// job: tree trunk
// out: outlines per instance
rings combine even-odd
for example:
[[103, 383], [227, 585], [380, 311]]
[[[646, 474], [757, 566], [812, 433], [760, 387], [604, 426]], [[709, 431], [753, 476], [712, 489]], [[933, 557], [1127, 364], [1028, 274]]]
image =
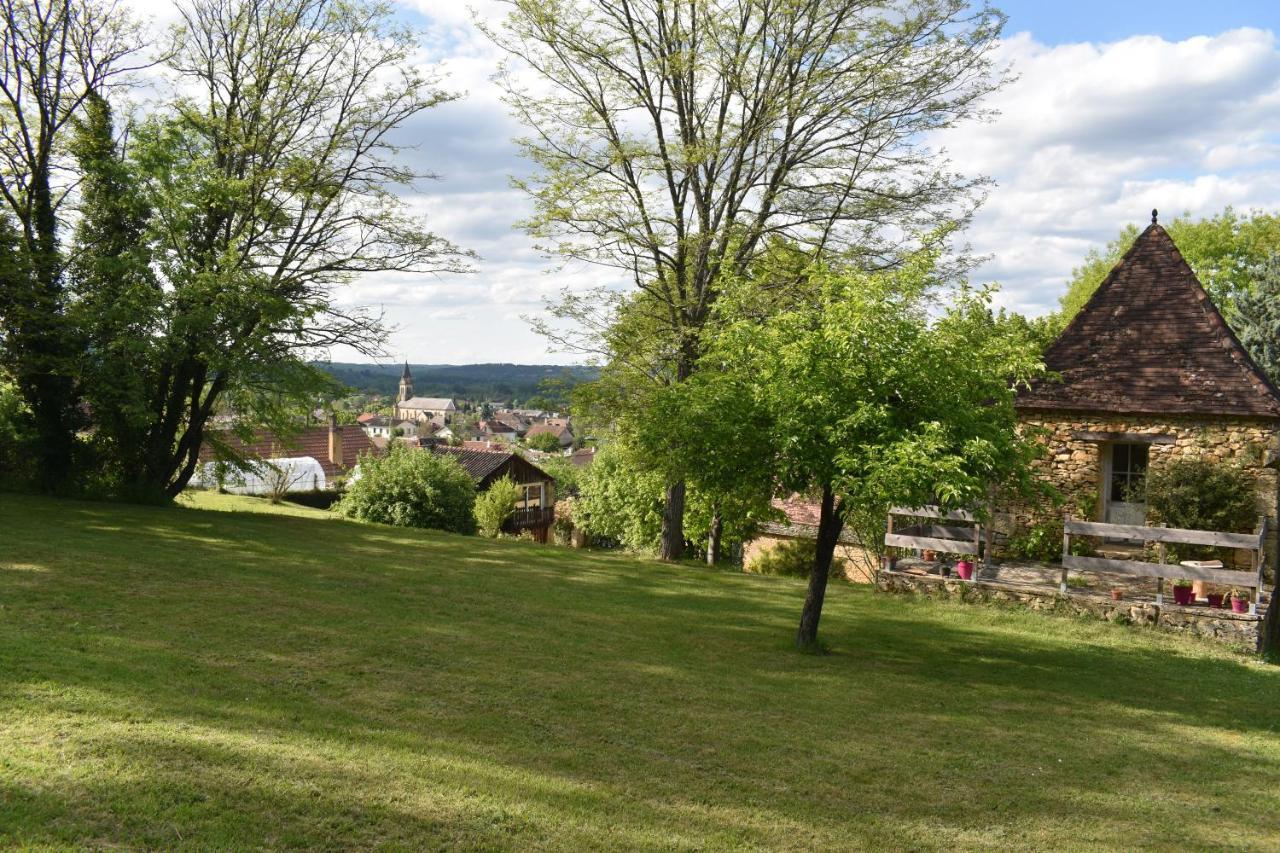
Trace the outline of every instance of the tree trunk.
[[662, 560], [675, 561], [681, 559], [683, 552], [683, 521], [686, 487], [683, 480], [667, 487], [666, 492], [662, 519], [660, 549], [659, 555]]
[[707, 565], [714, 565], [718, 562], [720, 554], [721, 539], [723, 531], [723, 521], [718, 504], [713, 508], [713, 514], [708, 536], [707, 553]]
[[803, 650], [817, 649], [818, 628], [835, 547], [838, 541], [843, 525], [840, 509], [831, 488], [827, 485], [823, 491], [816, 551], [796, 640], [797, 647]]

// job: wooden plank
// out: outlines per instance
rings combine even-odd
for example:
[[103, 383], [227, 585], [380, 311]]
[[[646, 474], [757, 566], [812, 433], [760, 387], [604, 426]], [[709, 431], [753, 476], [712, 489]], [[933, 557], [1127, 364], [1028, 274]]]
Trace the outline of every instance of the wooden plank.
[[1161, 565], [1140, 561], [1085, 557], [1064, 554], [1063, 561], [1064, 567], [1096, 572], [1177, 579], [1198, 580], [1255, 588], [1256, 579], [1247, 571], [1224, 569], [1195, 568], [1178, 565]]
[[1161, 444], [1174, 444], [1176, 440], [1175, 436], [1166, 434], [1152, 434], [1121, 432], [1074, 431], [1071, 436], [1077, 440], [1097, 442], [1115, 442]]
[[940, 538], [969, 540], [974, 536], [977, 526], [965, 527], [936, 524], [916, 524], [897, 528], [894, 532], [904, 535]]
[[1253, 549], [1258, 547], [1260, 536], [1256, 533], [1229, 533], [1171, 528], [1113, 524], [1096, 522], [1069, 520], [1064, 523], [1067, 532], [1073, 535], [1087, 535], [1136, 541], [1149, 541], [1169, 543], [1207, 545], [1232, 548]]
[[975, 543], [970, 541], [911, 536], [894, 533], [886, 535], [885, 546], [926, 549], [947, 553], [970, 554], [977, 554], [977, 549]]
[[963, 510], [954, 510], [944, 513], [936, 506], [929, 505], [915, 508], [901, 507], [894, 507], [890, 509], [890, 514], [949, 520], [970, 521], [976, 521], [976, 516], [971, 512]]

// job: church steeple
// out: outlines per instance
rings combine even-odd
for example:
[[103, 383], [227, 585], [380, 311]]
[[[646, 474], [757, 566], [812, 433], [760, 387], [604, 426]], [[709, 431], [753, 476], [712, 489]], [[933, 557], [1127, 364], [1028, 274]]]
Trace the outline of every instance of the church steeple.
[[412, 379], [409, 367], [406, 359], [399, 385], [399, 393], [398, 402], [402, 402], [409, 399], [413, 396], [413, 390]]

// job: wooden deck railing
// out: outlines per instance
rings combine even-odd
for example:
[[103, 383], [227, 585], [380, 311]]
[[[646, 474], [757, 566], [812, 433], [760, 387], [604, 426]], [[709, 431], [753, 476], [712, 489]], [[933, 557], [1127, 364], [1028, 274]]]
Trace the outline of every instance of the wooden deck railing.
[[533, 507], [535, 508], [517, 509], [508, 519], [502, 527], [508, 532], [517, 532], [524, 529], [546, 527], [554, 524], [554, 507]]
[[[1066, 593], [1069, 569], [1157, 578], [1157, 604], [1163, 604], [1163, 580], [1197, 580], [1253, 588], [1250, 613], [1256, 614], [1259, 596], [1264, 587], [1264, 546], [1267, 529], [1266, 517], [1260, 517], [1256, 532], [1246, 534], [1159, 527], [1114, 524], [1076, 520], [1068, 516], [1064, 522], [1063, 552], [1060, 591]], [[1165, 562], [1167, 544], [1203, 545], [1252, 551], [1252, 570], [1184, 566]], [[1071, 536], [1092, 536], [1132, 542], [1154, 542], [1157, 546], [1157, 562], [1078, 556], [1071, 554]]]

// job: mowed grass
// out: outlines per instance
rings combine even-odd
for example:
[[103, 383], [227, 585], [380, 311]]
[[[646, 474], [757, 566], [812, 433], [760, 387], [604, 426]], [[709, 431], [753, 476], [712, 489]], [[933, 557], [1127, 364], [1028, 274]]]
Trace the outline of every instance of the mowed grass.
[[844, 585], [832, 586], [821, 628], [832, 655], [800, 656], [790, 648], [804, 584], [540, 546], [354, 524], [307, 511], [299, 516], [230, 510], [265, 506], [250, 499], [216, 498], [222, 510], [142, 508], [0, 496], [0, 845], [42, 847], [587, 848], [1280, 848], [1280, 670], [1222, 650], [1146, 631], [1021, 612], [892, 597]]

